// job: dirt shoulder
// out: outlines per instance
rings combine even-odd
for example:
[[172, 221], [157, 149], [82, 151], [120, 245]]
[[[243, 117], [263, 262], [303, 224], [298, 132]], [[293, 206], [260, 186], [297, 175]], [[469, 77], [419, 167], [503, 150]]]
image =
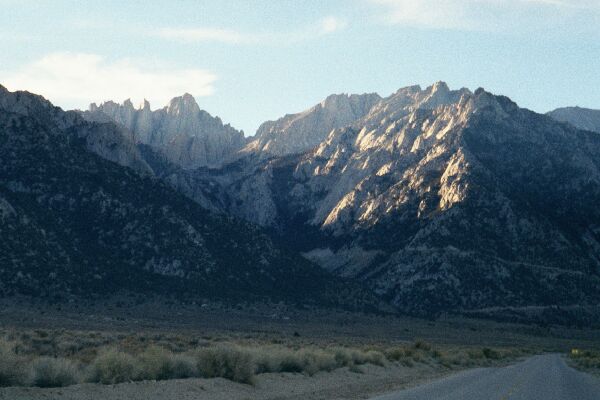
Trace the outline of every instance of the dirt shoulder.
[[376, 395], [419, 384], [445, 376], [456, 371], [441, 370], [430, 366], [421, 366], [410, 368], [399, 365], [391, 365], [384, 367], [366, 365], [360, 367], [360, 372], [354, 372], [344, 368], [329, 372], [321, 372], [311, 376], [295, 373], [272, 373], [258, 375], [254, 385], [242, 384], [219, 378], [211, 379], [191, 379], [160, 381], [144, 381], [113, 385], [83, 384], [51, 389], [17, 387], [0, 389], [0, 400], [35, 400], [39, 399], [84, 400], [189, 400], [201, 398], [205, 400], [269, 400], [366, 399]]

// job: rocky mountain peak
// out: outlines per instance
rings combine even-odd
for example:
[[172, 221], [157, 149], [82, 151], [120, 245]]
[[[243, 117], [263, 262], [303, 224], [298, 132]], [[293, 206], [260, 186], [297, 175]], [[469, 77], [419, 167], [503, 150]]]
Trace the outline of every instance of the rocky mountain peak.
[[127, 98], [123, 103], [123, 107], [129, 110], [134, 110], [134, 107], [132, 102], [130, 98]]
[[430, 96], [447, 97], [450, 93], [451, 92], [449, 87], [446, 83], [442, 81], [438, 81], [426, 89], [430, 94]]
[[17, 91], [11, 92], [3, 86], [0, 90], [0, 106], [5, 110], [19, 114], [26, 115], [34, 115], [38, 113], [42, 113], [38, 118], [42, 118], [43, 113], [41, 112], [48, 112], [55, 115], [60, 109], [54, 106], [42, 96], [25, 91]]
[[440, 91], [449, 92], [450, 90], [450, 89], [447, 83], [443, 81], [437, 81], [430, 87], [435, 91]]
[[177, 97], [173, 98], [169, 103], [166, 110], [169, 115], [176, 116], [189, 116], [200, 112], [200, 108], [197, 103], [194, 97], [190, 93], [185, 93], [184, 95]]
[[302, 112], [294, 114], [289, 114], [275, 121], [267, 121], [260, 126], [253, 140], [245, 147], [244, 152], [250, 152], [257, 153], [263, 157], [277, 156], [300, 153], [311, 149], [327, 138], [331, 130], [349, 125], [366, 115], [369, 111], [381, 98], [377, 93], [367, 93], [365, 94], [332, 94], [316, 105]]
[[455, 103], [458, 103], [463, 95], [472, 95], [471, 91], [465, 88], [455, 90], [451, 90], [445, 82], [439, 81], [434, 84], [420, 93], [421, 100], [418, 103], [418, 107], [427, 108], [435, 108], [441, 105], [447, 105]]
[[175, 97], [163, 108], [152, 111], [150, 104], [147, 100], [136, 110], [128, 99], [121, 105], [110, 101], [97, 106], [92, 104], [86, 118], [96, 120], [107, 118], [123, 126], [131, 132], [136, 143], [149, 145], [166, 156], [168, 160], [186, 169], [192, 169], [205, 166], [216, 166], [220, 165], [243, 147], [245, 143], [244, 134], [228, 125], [224, 125], [220, 118], [211, 116], [208, 112], [201, 110], [194, 97], [190, 93], [186, 93], [181, 96]]
[[343, 104], [347, 104], [350, 100], [351, 95], [344, 93], [339, 94], [332, 94], [328, 96], [322, 101], [319, 104], [322, 108], [331, 109], [338, 107]]

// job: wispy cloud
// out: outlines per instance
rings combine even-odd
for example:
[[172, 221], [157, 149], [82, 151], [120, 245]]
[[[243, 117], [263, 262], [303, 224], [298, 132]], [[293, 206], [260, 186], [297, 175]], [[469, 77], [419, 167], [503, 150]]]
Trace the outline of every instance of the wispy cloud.
[[500, 29], [511, 24], [511, 18], [531, 17], [535, 19], [542, 16], [559, 19], [564, 18], [573, 13], [590, 12], [600, 12], [600, 3], [596, 0], [367, 0], [371, 3], [385, 7], [385, 13], [382, 18], [389, 23], [424, 28], [445, 29], [482, 30]]
[[324, 18], [319, 22], [320, 30], [316, 33], [321, 34], [327, 34], [342, 30], [347, 27], [347, 21], [333, 16], [328, 17]]
[[232, 44], [244, 44], [253, 43], [259, 41], [259, 37], [251, 34], [244, 34], [234, 30], [211, 28], [164, 28], [159, 31], [158, 35], [163, 38], [167, 39], [171, 39], [189, 42], [216, 42]]
[[202, 27], [180, 28], [169, 27], [160, 29], [156, 35], [164, 39], [176, 40], [184, 42], [216, 42], [228, 44], [242, 45], [255, 44], [265, 44], [286, 45], [314, 39], [340, 31], [347, 27], [347, 21], [333, 16], [329, 16], [322, 19], [316, 23], [302, 29], [280, 32], [246, 32], [228, 29], [209, 27]]
[[143, 63], [125, 59], [110, 61], [99, 55], [76, 53], [54, 53], [45, 56], [15, 71], [2, 71], [3, 83], [11, 90], [26, 90], [43, 95], [53, 102], [66, 108], [82, 108], [87, 106], [90, 100], [94, 101], [131, 99], [138, 102], [145, 98], [157, 105], [166, 104], [171, 98], [188, 91], [197, 96], [207, 96], [213, 93], [213, 84], [216, 79], [216, 75], [204, 69], [182, 69], [152, 68]]

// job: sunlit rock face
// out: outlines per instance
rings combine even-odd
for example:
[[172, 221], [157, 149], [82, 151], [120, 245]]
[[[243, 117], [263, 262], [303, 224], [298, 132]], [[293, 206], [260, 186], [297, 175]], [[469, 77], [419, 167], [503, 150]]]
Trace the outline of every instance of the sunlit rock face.
[[556, 109], [548, 113], [549, 116], [558, 121], [567, 122], [578, 128], [593, 131], [600, 133], [600, 110], [589, 109], [577, 107], [566, 107]]
[[191, 169], [207, 166], [219, 166], [244, 146], [246, 142], [243, 133], [222, 122], [219, 117], [214, 117], [205, 111], [200, 109], [192, 95], [187, 94], [170, 100], [169, 105], [161, 109], [152, 111], [147, 101], [135, 109], [130, 99], [121, 104], [110, 101], [100, 105], [92, 104], [88, 112], [84, 113], [88, 120], [102, 120], [109, 119], [116, 122], [132, 132], [135, 142], [149, 145], [162, 153], [172, 162], [186, 169]]
[[262, 124], [254, 137], [245, 148], [245, 152], [257, 152], [264, 156], [280, 156], [305, 152], [311, 149], [323, 141], [332, 129], [344, 127], [354, 122], [368, 113], [372, 106], [381, 99], [379, 95], [373, 93], [358, 95], [354, 94], [350, 95], [343, 94], [337, 95], [332, 95], [313, 107], [300, 113], [287, 115], [275, 121], [269, 121]]
[[600, 299], [600, 208], [600, 137], [521, 108], [506, 97], [492, 95], [482, 89], [472, 92], [468, 89], [450, 90], [445, 83], [439, 82], [427, 88], [408, 87], [376, 102], [365, 115], [345, 126], [332, 129], [322, 141], [306, 152], [265, 159], [261, 149], [225, 167], [196, 176], [199, 182], [211, 182], [220, 188], [216, 197], [223, 210], [268, 227], [310, 258], [338, 274], [361, 279], [403, 311], [420, 314], [499, 307], [549, 306], [553, 304], [579, 304]]
[[[378, 306], [378, 300], [358, 286], [335, 278], [301, 256], [279, 245], [253, 225], [224, 215], [211, 213], [149, 174], [140, 165], [135, 165], [137, 147], [122, 134], [124, 129], [111, 122], [86, 122], [77, 112], [65, 112], [39, 96], [24, 92], [9, 92], [0, 85], [0, 297], [30, 298], [53, 302], [107, 299], [114, 295], [140, 296], [149, 301], [170, 298], [198, 302], [213, 299], [228, 303], [256, 302], [316, 305], [338, 305], [345, 308]], [[158, 160], [148, 158], [155, 165]]]

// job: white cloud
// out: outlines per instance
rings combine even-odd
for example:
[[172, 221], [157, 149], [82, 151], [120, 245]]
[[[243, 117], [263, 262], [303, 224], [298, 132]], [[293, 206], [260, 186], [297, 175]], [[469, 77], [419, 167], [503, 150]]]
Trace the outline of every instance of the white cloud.
[[174, 27], [160, 29], [156, 35], [162, 38], [187, 42], [215, 42], [238, 45], [257, 44], [266, 44], [287, 45], [314, 39], [340, 31], [347, 27], [347, 21], [333, 16], [328, 16], [314, 24], [299, 30], [294, 30], [282, 32], [272, 32], [264, 33], [236, 31], [236, 30], [208, 27], [186, 28], [172, 28]]
[[327, 34], [342, 30], [348, 26], [346, 21], [333, 16], [329, 16], [321, 20], [320, 23], [321, 28], [320, 33], [323, 34]]
[[430, 28], [453, 28], [466, 27], [465, 15], [469, 0], [450, 0], [446, 1], [430, 0], [372, 0], [373, 2], [384, 6], [388, 9], [385, 18], [388, 22], [412, 26], [420, 26]]
[[542, 15], [552, 18], [560, 19], [573, 12], [596, 11], [600, 10], [600, 3], [596, 0], [367, 0], [371, 3], [377, 4], [385, 7], [386, 11], [384, 18], [389, 23], [416, 27], [442, 29], [486, 30], [497, 29], [513, 24], [516, 20], [529, 17], [533, 19], [538, 18]]
[[66, 108], [86, 108], [90, 101], [121, 100], [129, 98], [138, 103], [146, 98], [155, 106], [165, 105], [173, 97], [189, 92], [197, 96], [207, 96], [213, 94], [213, 86], [216, 76], [211, 72], [200, 69], [147, 68], [144, 63], [125, 60], [108, 61], [104, 57], [93, 54], [71, 53], [53, 53], [26, 65], [18, 71], [10, 72], [2, 71], [3, 83], [11, 90], [27, 90], [44, 96], [56, 104]]

